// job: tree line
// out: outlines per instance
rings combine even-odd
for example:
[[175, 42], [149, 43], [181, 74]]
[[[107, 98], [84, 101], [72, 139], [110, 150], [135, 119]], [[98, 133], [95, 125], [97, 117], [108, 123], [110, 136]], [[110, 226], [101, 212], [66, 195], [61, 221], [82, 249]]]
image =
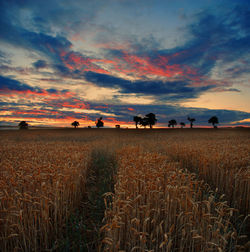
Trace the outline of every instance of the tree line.
[[[148, 126], [152, 129], [153, 126], [157, 121], [155, 114], [151, 113], [149, 113], [144, 117], [134, 116], [133, 119], [134, 123], [135, 121], [136, 130], [138, 127], [138, 125], [144, 126], [144, 127]], [[217, 116], [212, 116], [207, 122], [212, 124], [214, 128], [217, 128], [216, 124], [220, 123]], [[168, 127], [172, 127], [173, 129], [176, 125], [177, 127], [177, 122], [175, 119], [171, 119], [168, 123]], [[197, 120], [194, 118], [190, 118], [188, 115], [187, 119], [190, 123], [190, 128], [193, 128], [193, 123]], [[180, 122], [181, 129], [187, 125], [183, 122]]]
[[[149, 126], [151, 130], [153, 127], [157, 122], [156, 115], [153, 113], [148, 113], [150, 114], [146, 114], [145, 117], [135, 116], [134, 115], [133, 120], [135, 123], [136, 129], [138, 129], [138, 125], [139, 125], [145, 128], [148, 126]], [[208, 121], [208, 123], [212, 124], [214, 128], [217, 128], [216, 124], [220, 123], [217, 116], [212, 116]], [[102, 119], [102, 117], [100, 117], [95, 123], [97, 128], [104, 127], [104, 123]], [[25, 121], [21, 121], [18, 126], [19, 126], [20, 129], [28, 129], [29, 124]], [[172, 127], [173, 129], [176, 125], [177, 127], [177, 122], [175, 119], [171, 119], [168, 123], [168, 127]], [[193, 128], [193, 123], [197, 120], [194, 118], [190, 118], [188, 115], [187, 119], [190, 123], [190, 128]], [[76, 128], [80, 126], [80, 123], [77, 121], [75, 121], [70, 124], [75, 128]], [[183, 122], [178, 123], [180, 124], [181, 128], [185, 127], [187, 125]], [[88, 126], [88, 128], [91, 128], [91, 126]]]

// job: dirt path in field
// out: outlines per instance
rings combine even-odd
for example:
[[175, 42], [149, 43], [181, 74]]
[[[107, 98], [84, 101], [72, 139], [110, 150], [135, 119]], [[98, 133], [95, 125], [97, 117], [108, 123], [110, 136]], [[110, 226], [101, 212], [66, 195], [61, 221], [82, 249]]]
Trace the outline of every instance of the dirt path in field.
[[92, 158], [87, 177], [86, 188], [86, 192], [81, 202], [80, 207], [74, 214], [72, 214], [66, 226], [66, 235], [64, 240], [59, 247], [61, 251], [85, 251], [92, 252], [97, 251], [103, 238], [100, 229], [103, 224], [103, 220], [105, 207], [103, 196], [106, 192], [113, 192], [114, 188], [114, 183], [113, 178], [116, 171], [116, 164], [114, 156], [109, 152], [101, 149], [92, 151]]

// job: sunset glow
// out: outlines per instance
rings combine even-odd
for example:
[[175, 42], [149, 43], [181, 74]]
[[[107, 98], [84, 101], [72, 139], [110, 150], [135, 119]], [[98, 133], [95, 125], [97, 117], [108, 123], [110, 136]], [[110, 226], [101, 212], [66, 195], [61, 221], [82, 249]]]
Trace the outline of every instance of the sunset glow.
[[0, 125], [16, 126], [23, 119], [33, 126], [47, 126], [70, 127], [73, 121], [79, 121], [80, 127], [95, 126], [96, 119], [103, 117], [104, 127], [115, 127], [118, 123], [122, 127], [135, 127], [132, 117], [155, 113], [157, 120], [156, 127], [167, 127], [169, 120], [174, 119], [179, 123], [184, 122], [188, 125], [187, 116], [197, 118], [193, 126], [210, 127], [207, 120], [212, 116], [218, 116], [220, 126], [250, 126], [250, 70], [249, 66], [250, 60], [250, 1], [216, 0], [192, 0], [162, 1], [141, 0], [137, 1], [125, 0], [92, 1], [78, 0], [74, 1], [52, 0], [47, 3], [43, 0], [14, 1], [0, 1], [1, 12], [0, 25]]

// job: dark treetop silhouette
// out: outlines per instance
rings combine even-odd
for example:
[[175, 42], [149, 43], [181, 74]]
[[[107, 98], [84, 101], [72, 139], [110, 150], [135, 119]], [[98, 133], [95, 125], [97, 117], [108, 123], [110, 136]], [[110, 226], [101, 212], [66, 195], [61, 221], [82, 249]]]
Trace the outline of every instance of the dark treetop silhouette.
[[187, 120], [190, 121], [190, 128], [193, 128], [193, 122], [197, 120], [194, 118], [192, 118], [188, 117]]
[[146, 117], [142, 118], [137, 116], [134, 116], [133, 121], [134, 121], [136, 125], [136, 130], [138, 127], [138, 122], [142, 127], [143, 125], [145, 129], [149, 124], [151, 130], [152, 128], [152, 127], [157, 121], [155, 114], [151, 113], [148, 114], [144, 116]]
[[80, 124], [78, 121], [74, 121], [74, 123], [73, 121], [71, 125], [75, 127], [73, 128], [77, 128]]
[[173, 119], [169, 121], [168, 127], [173, 127], [173, 129], [175, 125], [176, 127], [177, 123], [175, 119]]
[[149, 122], [147, 118], [145, 117], [140, 120], [140, 124], [142, 127], [143, 125], [145, 129], [147, 125], [148, 127], [149, 123]]
[[101, 117], [97, 120], [96, 125], [96, 127], [99, 128], [104, 126], [104, 122], [102, 121], [102, 117]]
[[144, 119], [147, 120], [148, 124], [150, 127], [151, 130], [152, 128], [152, 126], [155, 125], [155, 124], [157, 121], [155, 114], [151, 113], [150, 113], [146, 115]]
[[218, 124], [219, 122], [218, 117], [214, 116], [212, 117], [208, 120], [208, 123], [212, 123], [213, 127], [216, 128], [218, 127], [214, 124]]
[[136, 129], [138, 129], [138, 124], [140, 124], [140, 123], [142, 119], [142, 118], [138, 116], [134, 116], [133, 119], [134, 123], [135, 121]]
[[181, 128], [185, 127], [187, 125], [183, 122], [180, 122]]
[[21, 121], [18, 126], [19, 126], [20, 129], [28, 129], [28, 123], [25, 122], [27, 121]]

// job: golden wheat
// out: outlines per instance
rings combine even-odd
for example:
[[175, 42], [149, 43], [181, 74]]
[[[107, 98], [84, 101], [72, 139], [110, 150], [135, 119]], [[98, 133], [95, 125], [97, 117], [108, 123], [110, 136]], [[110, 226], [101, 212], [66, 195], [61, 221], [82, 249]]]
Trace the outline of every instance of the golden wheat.
[[247, 236], [241, 235], [235, 213], [242, 213], [247, 223], [250, 206], [250, 179], [249, 175], [250, 155], [250, 133], [246, 130], [141, 130], [52, 130], [5, 132], [0, 132], [0, 251], [37, 251], [58, 249], [58, 242], [62, 237], [68, 217], [78, 206], [84, 193], [88, 190], [85, 186], [88, 174], [88, 168], [91, 164], [91, 152], [95, 149], [106, 149], [115, 154], [118, 170], [115, 176], [115, 192], [107, 192], [105, 198], [106, 210], [102, 232], [105, 236], [100, 250], [115, 251], [241, 251], [237, 244], [242, 241], [247, 242]]
[[43, 142], [22, 142], [6, 141], [2, 148], [0, 165], [1, 169], [0, 186], [0, 196], [1, 200], [0, 211], [1, 220], [0, 225], [0, 246], [3, 251], [10, 251], [19, 250], [26, 251], [39, 250], [53, 247], [53, 243], [59, 238], [70, 212], [74, 209], [79, 202], [84, 189], [84, 183], [86, 176], [87, 165], [89, 164], [90, 150], [87, 144], [83, 145], [74, 143], [67, 145], [61, 141], [47, 143]]
[[221, 194], [225, 194], [227, 200], [231, 206], [240, 210], [245, 215], [249, 214], [250, 210], [250, 150], [250, 137], [246, 135], [236, 137], [234, 136], [226, 137], [220, 136], [220, 138], [216, 137], [208, 138], [198, 135], [193, 135], [192, 139], [168, 139], [173, 142], [172, 145], [167, 145], [166, 151], [173, 159], [179, 161], [182, 167], [188, 169], [193, 172], [196, 172], [199, 176], [210, 184], [214, 189], [218, 188], [218, 190]]
[[[214, 194], [204, 182], [197, 179], [196, 175], [182, 169], [178, 163], [172, 162], [166, 155], [146, 152], [137, 147], [127, 147], [118, 152], [118, 172], [114, 195], [106, 194], [106, 206], [107, 208], [105, 218], [106, 223], [101, 230], [107, 234], [103, 241], [105, 251], [211, 251], [224, 251], [231, 248], [235, 245], [237, 237], [237, 233], [230, 221], [234, 209], [230, 208], [224, 201], [216, 200]], [[108, 205], [108, 201], [111, 196], [113, 202]]]

